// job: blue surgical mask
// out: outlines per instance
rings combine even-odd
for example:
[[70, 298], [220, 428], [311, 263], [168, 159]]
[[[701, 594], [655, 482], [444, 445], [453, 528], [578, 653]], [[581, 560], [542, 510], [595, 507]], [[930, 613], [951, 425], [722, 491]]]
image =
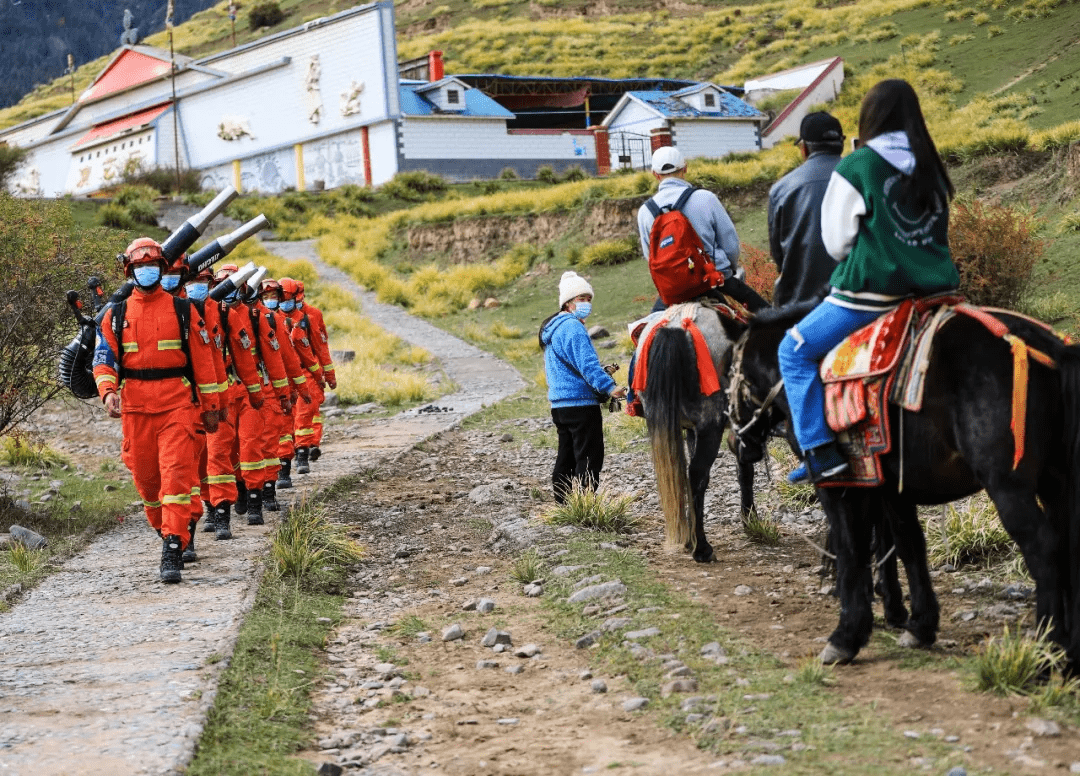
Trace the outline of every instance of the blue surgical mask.
[[305, 304], [301, 301], [297, 301], [296, 304], [296, 309], [303, 309], [304, 305]]
[[571, 315], [579, 320], [584, 320], [591, 314], [592, 308], [591, 302], [577, 302], [574, 309], [571, 313]]
[[278, 307], [278, 299], [268, 298], [263, 300], [263, 304], [270, 310], [276, 310]]
[[188, 298], [195, 301], [202, 301], [207, 298], [209, 287], [208, 283], [204, 282], [193, 282], [185, 285], [185, 288]]
[[293, 300], [286, 300], [281, 302], [280, 307], [281, 310], [287, 312], [292, 312], [296, 307], [296, 302]]
[[180, 284], [180, 275], [174, 274], [166, 274], [161, 277], [161, 285], [164, 290], [171, 292], [177, 289]]
[[133, 274], [135, 283], [141, 288], [147, 289], [152, 287], [160, 282], [162, 275], [161, 267], [155, 264], [147, 264], [134, 267]]

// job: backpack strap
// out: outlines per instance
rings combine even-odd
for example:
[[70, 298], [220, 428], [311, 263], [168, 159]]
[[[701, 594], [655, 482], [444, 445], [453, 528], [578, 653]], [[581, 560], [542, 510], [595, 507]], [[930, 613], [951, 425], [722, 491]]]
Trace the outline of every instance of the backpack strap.
[[696, 187], [689, 187], [684, 191], [670, 208], [669, 211], [677, 211], [681, 212], [692, 194], [698, 190], [700, 190]]
[[112, 326], [116, 343], [116, 368], [118, 385], [124, 381], [124, 372], [122, 364], [123, 354], [122, 330], [123, 331], [127, 300], [126, 298], [112, 305]]
[[174, 308], [177, 318], [180, 330], [181, 349], [186, 359], [185, 376], [189, 381], [192, 393], [193, 402], [198, 404], [198, 397], [189, 342], [191, 314], [191, 302], [187, 298], [173, 297]]
[[649, 198], [645, 203], [646, 207], [648, 208], [654, 219], [660, 216], [662, 212], [661, 207], [656, 203], [654, 198]]

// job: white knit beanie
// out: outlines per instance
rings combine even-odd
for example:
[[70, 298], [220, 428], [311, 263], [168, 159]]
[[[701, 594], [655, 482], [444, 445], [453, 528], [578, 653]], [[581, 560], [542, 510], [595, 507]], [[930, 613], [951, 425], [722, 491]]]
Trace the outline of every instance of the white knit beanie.
[[591, 285], [583, 278], [573, 271], [566, 271], [562, 276], [559, 285], [559, 305], [560, 309], [568, 302], [580, 295], [585, 294], [594, 295]]

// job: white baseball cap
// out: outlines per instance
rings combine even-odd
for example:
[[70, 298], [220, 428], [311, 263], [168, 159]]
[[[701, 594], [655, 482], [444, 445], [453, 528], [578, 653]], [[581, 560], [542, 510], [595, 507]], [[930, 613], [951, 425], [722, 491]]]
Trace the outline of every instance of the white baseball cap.
[[686, 160], [678, 149], [672, 146], [663, 146], [655, 151], [652, 156], [651, 168], [654, 173], [661, 174], [669, 174], [680, 170], [686, 167]]

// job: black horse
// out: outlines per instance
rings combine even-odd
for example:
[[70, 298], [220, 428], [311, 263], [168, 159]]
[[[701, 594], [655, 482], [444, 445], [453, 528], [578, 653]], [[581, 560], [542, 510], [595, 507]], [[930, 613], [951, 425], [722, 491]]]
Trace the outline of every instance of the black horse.
[[[720, 451], [726, 422], [726, 391], [720, 390], [708, 395], [702, 395], [697, 357], [692, 338], [682, 324], [683, 316], [693, 316], [709, 352], [717, 376], [722, 380], [730, 358], [733, 340], [728, 337], [715, 312], [708, 308], [695, 305], [682, 306], [671, 311], [671, 321], [657, 328], [645, 358], [640, 352], [649, 338], [649, 328], [641, 334], [637, 362], [646, 366], [647, 383], [640, 397], [644, 406], [659, 497], [665, 517], [668, 544], [688, 548], [697, 562], [712, 562], [716, 557], [704, 531], [704, 497], [710, 481], [710, 471]], [[756, 459], [749, 452], [739, 456], [738, 473], [741, 495], [741, 513], [744, 518], [754, 510], [753, 463], [761, 459], [762, 451]], [[690, 455], [688, 464], [683, 433]]]
[[[837, 586], [841, 604], [840, 620], [821, 656], [827, 662], [849, 662], [867, 642], [872, 628], [871, 530], [884, 515], [908, 577], [912, 611], [900, 643], [907, 646], [931, 645], [936, 638], [940, 615], [928, 572], [925, 539], [916, 514], [917, 505], [943, 504], [985, 489], [996, 506], [1002, 523], [1021, 551], [1037, 588], [1037, 619], [1065, 649], [1073, 666], [1080, 666], [1080, 442], [1080, 347], [1068, 345], [1046, 329], [1015, 314], [993, 311], [1015, 337], [1053, 358], [1054, 368], [1029, 360], [1024, 457], [1015, 468], [1012, 417], [1014, 360], [1008, 343], [978, 322], [960, 314], [948, 320], [937, 334], [927, 372], [922, 411], [913, 414], [890, 404], [893, 448], [882, 460], [885, 482], [880, 487], [818, 488], [816, 492], [828, 517], [837, 556]], [[813, 307], [803, 306], [758, 314], [747, 326], [724, 321], [729, 337], [738, 339], [731, 368], [732, 424], [739, 431], [740, 448], [748, 461], [761, 453], [771, 423], [788, 412], [776, 355], [783, 335]], [[894, 579], [890, 598], [899, 592]]]

